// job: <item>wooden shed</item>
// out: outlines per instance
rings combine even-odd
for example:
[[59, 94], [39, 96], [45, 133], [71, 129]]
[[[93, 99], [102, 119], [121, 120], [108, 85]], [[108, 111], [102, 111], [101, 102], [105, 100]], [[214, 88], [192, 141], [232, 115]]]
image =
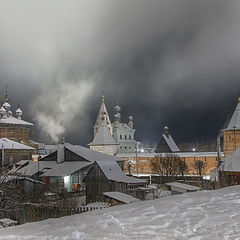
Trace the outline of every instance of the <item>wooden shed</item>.
[[199, 187], [194, 186], [190, 185], [177, 182], [172, 182], [170, 183], [166, 183], [166, 186], [169, 186], [171, 190], [172, 195], [184, 193], [189, 192], [195, 192], [201, 190], [201, 188]]
[[83, 180], [85, 184], [86, 190], [86, 202], [89, 203], [89, 202], [104, 201], [102, 198], [102, 193], [107, 192], [114, 191], [126, 193], [130, 189], [141, 187], [145, 187], [148, 183], [144, 180], [142, 180], [132, 177], [126, 176], [116, 161], [96, 161], [92, 166], [88, 172]]

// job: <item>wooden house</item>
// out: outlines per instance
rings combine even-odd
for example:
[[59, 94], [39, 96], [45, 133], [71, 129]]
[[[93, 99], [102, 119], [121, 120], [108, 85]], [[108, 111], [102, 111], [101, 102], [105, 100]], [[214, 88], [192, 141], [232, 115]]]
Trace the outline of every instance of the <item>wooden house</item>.
[[103, 201], [102, 197], [102, 193], [114, 191], [126, 193], [130, 189], [141, 187], [145, 187], [148, 183], [146, 181], [131, 177], [125, 175], [124, 173], [117, 163], [113, 161], [96, 161], [91, 167], [83, 180], [85, 184], [86, 190], [86, 202], [88, 203], [90, 202]]

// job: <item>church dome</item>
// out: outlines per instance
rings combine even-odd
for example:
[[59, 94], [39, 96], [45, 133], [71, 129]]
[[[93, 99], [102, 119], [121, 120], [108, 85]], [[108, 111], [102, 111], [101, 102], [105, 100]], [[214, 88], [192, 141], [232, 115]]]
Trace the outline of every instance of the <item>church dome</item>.
[[16, 109], [16, 114], [17, 118], [19, 118], [20, 119], [22, 115], [22, 110], [18, 107], [17, 111]]
[[6, 100], [3, 105], [3, 106], [7, 112], [8, 111], [10, 111], [8, 110], [12, 107], [11, 106]]
[[12, 116], [12, 111], [10, 110], [7, 112], [8, 116]]
[[5, 116], [6, 112], [5, 108], [2, 106], [0, 109], [0, 115], [1, 117]]
[[120, 112], [121, 110], [121, 109], [118, 105], [114, 107], [114, 109], [116, 112]]

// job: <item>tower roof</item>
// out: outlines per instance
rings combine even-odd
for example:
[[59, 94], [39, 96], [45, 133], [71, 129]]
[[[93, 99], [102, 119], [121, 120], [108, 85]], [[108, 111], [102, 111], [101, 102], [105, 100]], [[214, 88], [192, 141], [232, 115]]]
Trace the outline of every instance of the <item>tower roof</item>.
[[112, 127], [110, 119], [106, 108], [104, 100], [104, 96], [102, 96], [102, 101], [100, 107], [99, 112], [97, 116], [96, 122], [94, 128], [94, 136], [96, 135], [97, 131], [101, 124], [102, 118], [103, 116], [104, 118], [106, 123], [110, 130], [111, 135], [112, 133]]
[[226, 129], [227, 130], [229, 130], [240, 129], [240, 98], [238, 98], [238, 102], [234, 112], [230, 121]]
[[87, 144], [91, 146], [98, 145], [117, 145], [117, 144], [112, 136], [108, 127], [105, 120], [103, 119], [101, 119], [101, 123], [98, 129], [93, 141], [91, 143]]
[[155, 150], [155, 153], [167, 153], [180, 152], [180, 149], [179, 149], [171, 135], [169, 133], [168, 128], [166, 125], [164, 128], [163, 134], [162, 134], [159, 142]]

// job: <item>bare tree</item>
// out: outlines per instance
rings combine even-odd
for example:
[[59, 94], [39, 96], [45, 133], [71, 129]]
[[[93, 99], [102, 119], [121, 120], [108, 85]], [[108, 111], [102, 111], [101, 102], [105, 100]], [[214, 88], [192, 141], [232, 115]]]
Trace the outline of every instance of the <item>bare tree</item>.
[[201, 178], [202, 176], [206, 166], [206, 162], [205, 162], [201, 160], [194, 160], [193, 165], [193, 166], [196, 171], [197, 175], [199, 175]]
[[169, 178], [175, 179], [175, 177], [181, 174], [183, 177], [184, 175], [184, 174], [188, 169], [186, 162], [179, 157], [179, 156], [172, 154], [167, 154], [169, 155], [157, 157], [153, 159], [151, 163], [151, 167], [153, 172], [163, 176], [166, 176], [167, 180]]

